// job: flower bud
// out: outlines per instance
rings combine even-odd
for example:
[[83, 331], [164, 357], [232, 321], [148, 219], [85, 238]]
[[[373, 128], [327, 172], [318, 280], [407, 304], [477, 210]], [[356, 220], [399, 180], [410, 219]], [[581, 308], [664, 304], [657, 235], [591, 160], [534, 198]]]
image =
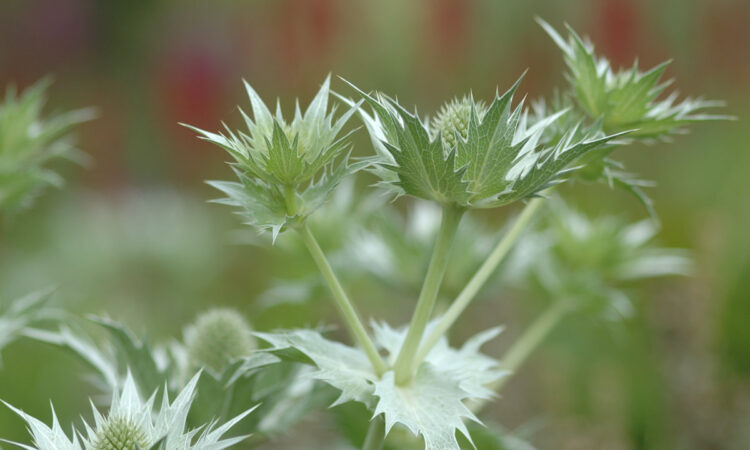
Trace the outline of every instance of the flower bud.
[[255, 347], [255, 342], [251, 332], [251, 328], [247, 322], [240, 313], [232, 309], [222, 308], [209, 310], [198, 316], [193, 324], [185, 331], [185, 340], [191, 366], [196, 369], [205, 367], [219, 374], [232, 360], [249, 355]]

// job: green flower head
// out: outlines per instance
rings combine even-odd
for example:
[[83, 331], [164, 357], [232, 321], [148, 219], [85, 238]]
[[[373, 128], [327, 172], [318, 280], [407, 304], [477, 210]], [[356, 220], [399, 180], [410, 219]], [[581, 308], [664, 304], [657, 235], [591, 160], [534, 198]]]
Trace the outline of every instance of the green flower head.
[[455, 98], [442, 106], [434, 118], [429, 124], [434, 139], [438, 134], [442, 136], [443, 142], [448, 148], [453, 148], [457, 145], [459, 140], [467, 141], [468, 136], [469, 126], [471, 119], [472, 109], [475, 109], [478, 117], [481, 120], [487, 109], [483, 102], [474, 102], [472, 97], [465, 95], [462, 99]]
[[375, 171], [383, 180], [383, 184], [399, 193], [403, 193], [448, 205], [470, 208], [493, 208], [532, 196], [551, 185], [560, 182], [566, 174], [568, 165], [581, 156], [603, 145], [616, 136], [603, 136], [600, 132], [582, 133], [577, 125], [570, 128], [558, 142], [548, 145], [542, 140], [546, 129], [567, 112], [560, 111], [547, 117], [531, 126], [527, 126], [528, 116], [523, 109], [523, 102], [513, 108], [512, 101], [521, 79], [506, 92], [499, 95], [487, 106], [468, 97], [448, 103], [441, 110], [431, 124], [423, 120], [415, 113], [410, 113], [395, 100], [382, 94], [369, 95], [352, 85], [372, 109], [373, 114], [360, 110], [380, 160]]
[[195, 368], [199, 369], [204, 367], [217, 373], [221, 373], [228, 364], [235, 359], [250, 355], [256, 346], [249, 324], [240, 313], [231, 309], [217, 308], [208, 311], [198, 316], [194, 323], [185, 330], [185, 338], [190, 364]]
[[341, 134], [343, 127], [357, 108], [352, 108], [335, 120], [335, 108], [328, 108], [330, 81], [329, 76], [303, 114], [298, 103], [292, 121], [285, 121], [278, 103], [273, 115], [252, 87], [245, 81], [245, 85], [251, 104], [253, 118], [240, 109], [247, 131], [234, 131], [225, 126], [225, 133], [214, 133], [188, 126], [199, 133], [202, 138], [226, 150], [234, 160], [231, 165], [240, 182], [212, 181], [208, 183], [228, 195], [217, 202], [238, 207], [249, 224], [259, 229], [272, 231], [274, 239], [282, 229], [299, 224], [327, 200], [332, 190], [347, 176], [361, 168], [363, 164], [348, 164], [349, 133]]
[[92, 443], [91, 450], [129, 450], [144, 449], [148, 448], [149, 442], [145, 433], [136, 423], [129, 419], [124, 417], [109, 417], [101, 424], [101, 429], [97, 430], [96, 435]]

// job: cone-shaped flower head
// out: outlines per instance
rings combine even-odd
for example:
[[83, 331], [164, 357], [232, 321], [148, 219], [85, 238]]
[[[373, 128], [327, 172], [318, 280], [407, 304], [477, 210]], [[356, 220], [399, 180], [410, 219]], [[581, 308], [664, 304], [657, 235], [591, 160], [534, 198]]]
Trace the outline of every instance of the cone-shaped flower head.
[[216, 373], [220, 373], [233, 360], [249, 355], [255, 348], [255, 341], [252, 335], [250, 326], [241, 314], [235, 310], [224, 308], [217, 308], [208, 311], [198, 316], [194, 323], [185, 330], [185, 341], [191, 366], [198, 369], [204, 367]]
[[149, 443], [145, 433], [137, 424], [127, 418], [119, 417], [110, 417], [105, 420], [100, 429], [96, 431], [96, 436], [93, 440], [91, 450], [131, 450], [148, 448]]
[[527, 128], [527, 116], [523, 111], [523, 102], [514, 108], [511, 102], [520, 82], [520, 78], [506, 93], [496, 96], [488, 107], [468, 97], [445, 105], [432, 123], [423, 120], [415, 113], [410, 113], [395, 100], [382, 94], [369, 95], [352, 85], [373, 109], [373, 115], [359, 110], [381, 159], [375, 171], [383, 180], [385, 185], [399, 192], [445, 204], [471, 208], [489, 208], [501, 206], [530, 196], [563, 179], [570, 164], [581, 156], [603, 145], [614, 137], [595, 132], [582, 134], [577, 126], [572, 127], [556, 144], [546, 145], [540, 140], [546, 129], [567, 111], [559, 111]]
[[23, 448], [42, 450], [147, 450], [158, 444], [160, 449], [169, 450], [219, 450], [232, 447], [242, 441], [245, 437], [222, 438], [226, 433], [255, 408], [252, 408], [218, 427], [214, 423], [192, 430], [186, 430], [186, 422], [200, 374], [194, 376], [171, 404], [165, 393], [163, 397], [162, 404], [158, 411], [154, 407], [156, 392], [145, 402], [139, 393], [132, 376], [129, 373], [120, 393], [115, 392], [109, 412], [104, 416], [93, 406], [94, 420], [93, 426], [84, 422], [85, 432], [74, 429], [70, 438], [65, 434], [53, 410], [53, 423], [51, 427], [21, 411], [8, 405], [15, 412], [26, 421], [34, 442], [34, 447], [13, 443]]
[[234, 131], [225, 126], [225, 133], [214, 133], [190, 127], [199, 133], [202, 138], [219, 146], [228, 152], [234, 160], [231, 164], [240, 182], [213, 181], [208, 183], [228, 195], [220, 203], [239, 207], [248, 224], [262, 230], [271, 230], [275, 238], [281, 230], [301, 222], [327, 200], [332, 190], [348, 175], [361, 168], [362, 164], [348, 164], [349, 133], [341, 134], [343, 127], [356, 109], [352, 108], [335, 121], [335, 108], [328, 108], [330, 77], [328, 78], [303, 114], [298, 103], [292, 121], [285, 121], [278, 103], [273, 115], [247, 81], [245, 85], [251, 104], [253, 118], [240, 110], [247, 126], [247, 131]]
[[486, 111], [486, 107], [483, 102], [474, 102], [471, 96], [464, 96], [462, 99], [456, 98], [443, 105], [429, 125], [434, 138], [439, 134], [443, 139], [443, 143], [449, 148], [454, 148], [460, 139], [465, 141], [468, 137], [469, 126], [472, 112], [472, 108], [476, 109], [477, 116], [481, 120]]

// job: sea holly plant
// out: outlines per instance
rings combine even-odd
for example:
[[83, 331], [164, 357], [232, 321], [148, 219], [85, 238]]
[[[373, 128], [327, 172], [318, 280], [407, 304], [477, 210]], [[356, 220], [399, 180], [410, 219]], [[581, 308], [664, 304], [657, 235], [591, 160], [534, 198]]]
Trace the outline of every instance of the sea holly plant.
[[[357, 100], [335, 94], [348, 110], [337, 122], [327, 112], [328, 78], [304, 115], [298, 110], [292, 123], [285, 122], [279, 107], [273, 116], [249, 85], [253, 119], [243, 113], [248, 131], [233, 131], [227, 126], [224, 135], [198, 130], [202, 137], [229, 151], [239, 182], [211, 182], [229, 197], [221, 202], [238, 207], [251, 226], [277, 234], [286, 230], [296, 230], [316, 263], [357, 346], [331, 341], [319, 331], [307, 329], [255, 334], [270, 346], [263, 350], [283, 360], [309, 363], [317, 369], [309, 375], [334, 387], [341, 393], [333, 405], [356, 400], [371, 410], [371, 423], [363, 448], [381, 448], [384, 438], [396, 425], [420, 436], [428, 449], [459, 448], [458, 433], [471, 440], [464, 420], [477, 420], [467, 405], [491, 397], [490, 385], [502, 383], [512, 366], [479, 353], [480, 346], [498, 333], [496, 329], [480, 334], [456, 349], [447, 344], [446, 334], [506, 256], [556, 186], [598, 164], [613, 150], [636, 139], [663, 137], [694, 121], [721, 118], [696, 113], [716, 104], [690, 100], [675, 105], [674, 98], [657, 99], [666, 85], [657, 83], [663, 69], [642, 73], [635, 69], [624, 74], [613, 71], [605, 60], [594, 58], [592, 48], [574, 34], [567, 44], [544, 22], [544, 26], [564, 51], [571, 70], [571, 91], [560, 97], [559, 108], [539, 107], [530, 112], [524, 101], [514, 102], [521, 80], [489, 101], [476, 100], [471, 94], [448, 101], [433, 118], [423, 117], [382, 92], [368, 93], [347, 81]], [[408, 196], [432, 202], [442, 210], [431, 258], [408, 327], [401, 328], [374, 321], [368, 331], [306, 221], [317, 210], [343, 178], [365, 167], [380, 178], [378, 185], [398, 197]], [[502, 207], [526, 201], [525, 208], [441, 317], [434, 317], [435, 306], [461, 218], [469, 211]], [[356, 112], [369, 133], [376, 156], [348, 165], [346, 153], [348, 135], [335, 139], [347, 119]], [[344, 169], [338, 177], [332, 163], [340, 153]]]
[[[537, 101], [530, 107], [517, 95], [523, 78], [485, 101], [469, 93], [447, 101], [431, 118], [381, 92], [368, 92], [347, 81], [333, 94], [329, 76], [304, 111], [298, 101], [291, 119], [285, 118], [278, 100], [273, 114], [247, 81], [250, 112], [239, 111], [245, 126], [214, 132], [188, 127], [229, 154], [235, 180], [208, 182], [225, 196], [216, 202], [235, 207], [248, 226], [281, 247], [281, 233], [305, 247], [328, 289], [352, 342], [336, 342], [325, 327], [256, 332], [236, 310], [220, 309], [206, 312], [185, 328], [182, 338], [154, 345], [113, 319], [91, 317], [100, 334], [88, 334], [65, 322], [51, 328], [10, 321], [13, 332], [75, 352], [95, 371], [114, 398], [107, 414], [94, 413], [94, 423], [67, 436], [55, 418], [51, 427], [15, 409], [29, 426], [36, 448], [223, 448], [243, 442], [251, 446], [288, 429], [309, 412], [326, 403], [336, 407], [351, 403], [366, 411], [357, 445], [366, 450], [393, 448], [460, 449], [473, 443], [479, 425], [478, 413], [562, 318], [582, 313], [607, 318], [627, 316], [629, 301], [624, 284], [651, 276], [684, 273], [688, 265], [682, 253], [647, 246], [657, 230], [652, 220], [631, 225], [611, 219], [590, 219], [564, 206], [557, 187], [571, 180], [603, 181], [629, 189], [647, 203], [642, 182], [609, 156], [617, 149], [637, 141], [663, 140], [695, 122], [725, 118], [703, 111], [719, 104], [697, 100], [676, 101], [676, 95], [662, 96], [668, 84], [660, 81], [665, 68], [616, 70], [571, 29], [567, 41], [543, 21], [542, 26], [562, 50], [569, 69], [569, 86], [547, 101]], [[346, 209], [326, 210], [325, 205], [363, 169], [379, 178], [374, 188], [414, 212], [429, 204], [431, 251], [417, 245], [408, 251], [425, 254], [400, 262], [420, 267], [421, 277], [412, 295], [413, 312], [393, 326], [375, 318], [365, 322], [337, 274], [350, 257], [343, 242], [342, 262], [332, 264], [316, 236], [316, 215], [336, 222], [322, 227], [343, 241], [350, 236], [365, 236], [374, 214], [399, 214], [390, 209], [348, 216]], [[500, 359], [479, 350], [502, 330], [491, 328], [455, 345], [449, 341], [450, 330], [516, 246], [517, 269], [538, 297], [548, 298], [550, 304]], [[482, 252], [461, 249], [471, 243], [459, 233], [462, 218], [475, 222], [485, 209], [522, 208]], [[354, 121], [362, 122], [373, 146], [352, 157]], [[452, 301], [444, 286], [447, 270], [461, 274], [462, 287]], [[379, 236], [384, 247], [407, 247], [406, 242]], [[544, 209], [551, 212], [537, 229], [533, 219]], [[233, 431], [254, 435], [249, 441], [223, 435]], [[450, 266], [452, 260], [468, 254], [466, 266]], [[370, 199], [351, 189], [358, 207]], [[449, 299], [437, 313], [440, 293]], [[399, 265], [388, 276], [401, 276]], [[141, 393], [155, 393], [144, 402]]]

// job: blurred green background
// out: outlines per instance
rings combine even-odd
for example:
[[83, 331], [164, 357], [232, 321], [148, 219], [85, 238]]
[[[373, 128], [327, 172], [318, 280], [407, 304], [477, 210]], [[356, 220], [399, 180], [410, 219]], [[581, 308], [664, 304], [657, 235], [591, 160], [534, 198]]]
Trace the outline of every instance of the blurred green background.
[[[256, 299], [277, 278], [306, 272], [309, 260], [289, 261], [268, 248], [237, 243], [246, 240], [229, 209], [205, 203], [216, 195], [201, 181], [229, 176], [224, 153], [196, 139], [180, 122], [217, 130], [221, 119], [238, 125], [237, 104], [247, 106], [240, 79], [245, 78], [268, 100], [278, 96], [289, 109], [295, 96], [308, 100], [328, 72], [353, 80], [365, 89], [381, 89], [428, 114], [449, 98], [472, 90], [477, 97], [489, 97], [497, 86], [504, 89], [529, 67], [522, 89], [531, 99], [551, 95], [555, 86], [564, 86], [562, 55], [533, 19], [537, 14], [558, 28], [565, 22], [592, 38], [599, 51], [619, 65], [629, 66], [637, 56], [644, 68], [673, 57], [668, 73], [682, 93], [729, 101], [725, 112], [739, 117], [737, 122], [705, 123], [670, 144], [643, 145], [618, 154], [632, 170], [659, 183], [650, 191], [663, 224], [660, 240], [666, 246], [691, 248], [696, 262], [695, 277], [654, 282], [641, 293], [637, 318], [626, 323], [625, 338], [576, 322], [560, 328], [485, 413], [485, 418], [525, 432], [540, 449], [750, 449], [750, 142], [750, 4], [745, 0], [589, 0], [504, 2], [472, 0], [384, 0], [369, 2], [345, 0], [206, 1], [186, 0], [3, 0], [0, 4], [0, 85], [27, 86], [49, 72], [56, 80], [50, 92], [49, 111], [94, 105], [100, 117], [78, 129], [79, 146], [93, 157], [90, 168], [60, 165], [69, 186], [46, 194], [31, 212], [0, 224], [0, 297], [10, 299], [51, 284], [58, 287], [56, 303], [79, 313], [109, 314], [157, 340], [180, 335], [183, 325], [209, 305], [233, 305], [246, 313], [257, 329], [335, 322], [328, 304], [267, 306]], [[19, 341], [4, 351], [0, 376], [0, 398], [46, 419], [51, 398], [64, 421], [86, 412], [90, 389], [75, 359], [38, 344]], [[497, 357], [531, 318], [522, 301], [499, 287], [467, 312], [454, 336], [460, 339], [499, 322], [508, 325], [505, 334], [487, 351]], [[604, 187], [575, 186], [565, 189], [569, 199], [590, 214], [618, 213], [636, 221], [646, 214], [632, 198]], [[363, 312], [405, 322], [411, 303], [373, 300], [359, 302]], [[5, 408], [0, 409], [0, 437], [26, 440], [23, 423]], [[362, 131], [355, 137], [359, 155], [372, 151]], [[499, 217], [479, 217], [491, 224], [501, 223]]]

